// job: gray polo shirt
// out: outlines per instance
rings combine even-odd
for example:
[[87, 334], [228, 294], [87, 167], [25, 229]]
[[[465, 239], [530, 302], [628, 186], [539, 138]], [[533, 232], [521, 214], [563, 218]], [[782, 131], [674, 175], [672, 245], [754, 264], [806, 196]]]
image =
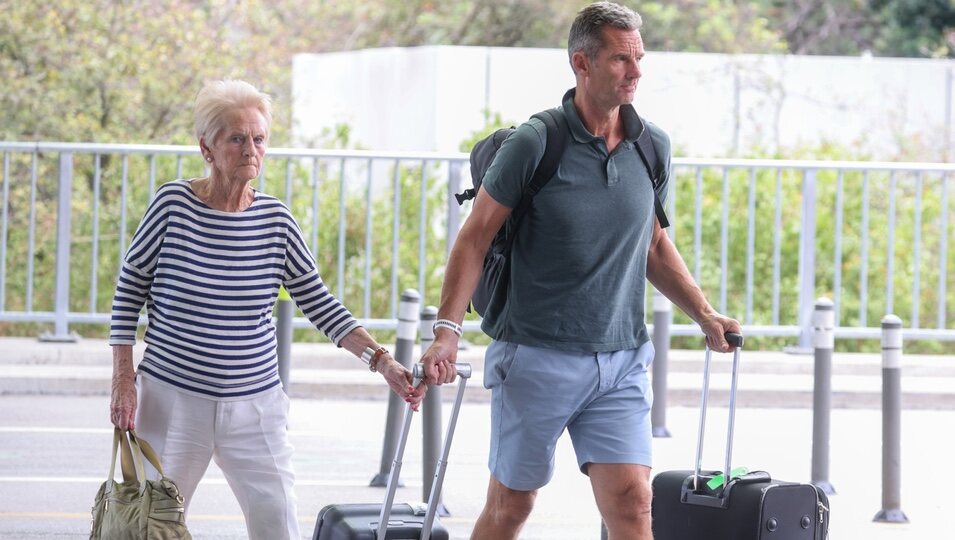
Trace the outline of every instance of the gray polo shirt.
[[[517, 233], [512, 255], [506, 303], [492, 302], [485, 314], [481, 328], [494, 339], [536, 346], [584, 352], [603, 352], [636, 348], [650, 339], [644, 323], [647, 254], [655, 217], [653, 184], [635, 146], [642, 127], [631, 105], [621, 107], [626, 137], [609, 155], [605, 141], [587, 132], [577, 113], [570, 90], [561, 107], [571, 129], [557, 173], [536, 196]], [[514, 209], [544, 152], [547, 129], [541, 121], [533, 118], [520, 126], [502, 145], [481, 184], [492, 198], [503, 205]], [[666, 133], [652, 123], [644, 122], [651, 135], [661, 168], [656, 193], [665, 202], [670, 174], [670, 142]]]

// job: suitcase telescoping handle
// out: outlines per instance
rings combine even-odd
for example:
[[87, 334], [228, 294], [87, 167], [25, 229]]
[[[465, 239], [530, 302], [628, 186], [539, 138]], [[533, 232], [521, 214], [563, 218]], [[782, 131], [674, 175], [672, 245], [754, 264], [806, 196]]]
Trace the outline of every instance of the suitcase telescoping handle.
[[[731, 459], [734, 431], [737, 385], [741, 350], [743, 346], [743, 336], [738, 333], [728, 332], [723, 335], [729, 344], [735, 347], [732, 368], [731, 385], [729, 397], [728, 425], [726, 443], [725, 460], [723, 474], [723, 488], [728, 484], [731, 474]], [[705, 351], [703, 388], [702, 389], [701, 405], [693, 489], [698, 490], [701, 471], [702, 453], [708, 397], [711, 351], [707, 345]]]
[[[435, 517], [445, 474], [451, 444], [467, 381], [472, 373], [471, 365], [466, 363], [455, 363], [457, 373], [460, 379], [456, 396], [448, 422], [446, 434], [442, 448], [442, 456], [437, 465], [425, 517], [422, 526], [421, 540], [429, 540]], [[404, 414], [403, 426], [400, 435], [387, 485], [385, 500], [380, 513], [376, 539], [385, 540], [388, 525], [396, 491], [399, 481], [403, 456], [410, 428], [413, 412], [411, 405], [407, 403]], [[425, 377], [423, 364], [415, 364], [412, 369], [413, 379], [413, 384], [416, 388]]]

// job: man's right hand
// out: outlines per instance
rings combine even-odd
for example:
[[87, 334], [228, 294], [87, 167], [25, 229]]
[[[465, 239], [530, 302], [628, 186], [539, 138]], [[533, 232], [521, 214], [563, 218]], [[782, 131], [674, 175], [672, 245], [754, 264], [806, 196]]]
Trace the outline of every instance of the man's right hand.
[[453, 382], [456, 376], [457, 370], [455, 365], [458, 348], [458, 336], [449, 330], [439, 328], [436, 332], [435, 339], [419, 360], [424, 366], [426, 378], [424, 383], [440, 385]]

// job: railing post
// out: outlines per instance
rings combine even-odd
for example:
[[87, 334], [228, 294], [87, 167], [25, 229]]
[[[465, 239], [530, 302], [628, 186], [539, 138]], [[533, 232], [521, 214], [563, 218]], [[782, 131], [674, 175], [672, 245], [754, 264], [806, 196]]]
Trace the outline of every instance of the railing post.
[[[394, 356], [397, 362], [410, 369], [412, 365], [418, 322], [420, 299], [420, 294], [415, 289], [408, 289], [401, 294], [398, 313], [398, 323]], [[389, 391], [388, 407], [382, 453], [379, 471], [373, 478], [369, 485], [373, 487], [386, 487], [400, 436], [404, 404], [401, 398], [393, 392]]]
[[659, 291], [654, 290], [653, 299], [653, 343], [655, 350], [655, 354], [652, 366], [652, 380], [653, 402], [651, 412], [652, 437], [666, 438], [671, 436], [666, 424], [668, 358], [670, 342], [670, 325], [672, 317], [672, 303]]
[[806, 353], [811, 352], [812, 338], [812, 324], [813, 306], [815, 294], [815, 251], [816, 229], [816, 171], [812, 169], [804, 170], [802, 192], [802, 214], [800, 234], [798, 267], [799, 283], [798, 323], [801, 329], [798, 346], [789, 352]]
[[[430, 385], [422, 403], [423, 427], [423, 467], [422, 500], [428, 502], [431, 498], [431, 488], [441, 455], [442, 433], [442, 411], [441, 386]], [[434, 340], [433, 324], [437, 318], [437, 308], [433, 306], [427, 306], [421, 311], [420, 324], [421, 350], [423, 354]], [[446, 516], [451, 515], [439, 497], [435, 504], [437, 505], [436, 512], [438, 516]]]
[[70, 271], [71, 213], [73, 165], [73, 154], [69, 152], [62, 152], [59, 156], [59, 177], [57, 211], [55, 296], [54, 315], [54, 333], [44, 332], [39, 337], [39, 341], [58, 342], [75, 342], [79, 339], [76, 334], [69, 331], [68, 323]]
[[829, 298], [819, 298], [816, 302], [813, 320], [814, 332], [814, 354], [815, 358], [814, 377], [812, 460], [811, 482], [828, 494], [834, 494], [835, 490], [829, 480], [832, 374], [832, 362], [834, 346], [834, 304]]
[[902, 323], [900, 317], [890, 314], [882, 318], [882, 378], [883, 382], [882, 397], [882, 508], [872, 520], [879, 522], [906, 523], [910, 521], [901, 509], [901, 368], [902, 346]]
[[281, 286], [276, 304], [275, 324], [276, 328], [277, 354], [278, 370], [283, 389], [287, 395], [290, 383], [289, 375], [294, 311], [294, 306], [289, 293]]
[[452, 161], [449, 165], [449, 177], [447, 203], [446, 256], [449, 255], [460, 227], [460, 209], [457, 203], [454, 195], [460, 191], [462, 164], [456, 161]]

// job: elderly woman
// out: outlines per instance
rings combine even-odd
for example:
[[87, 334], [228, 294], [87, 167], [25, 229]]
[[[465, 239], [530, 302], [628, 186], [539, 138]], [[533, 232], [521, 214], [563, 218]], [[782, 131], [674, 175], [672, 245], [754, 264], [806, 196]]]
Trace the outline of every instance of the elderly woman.
[[[289, 402], [279, 379], [272, 310], [282, 284], [305, 314], [332, 342], [356, 355], [384, 377], [392, 390], [417, 407], [425, 390], [412, 388], [411, 373], [382, 348], [325, 286], [297, 223], [282, 201], [255, 190], [249, 183], [260, 174], [269, 136], [272, 109], [269, 96], [243, 81], [227, 80], [207, 84], [196, 97], [195, 130], [209, 173], [207, 177], [164, 183], [144, 215], [123, 262], [113, 302], [110, 341], [113, 351], [111, 422], [120, 429], [134, 428], [159, 453], [165, 473], [177, 483], [187, 506], [212, 457], [223, 472], [244, 513], [250, 539], [300, 539], [293, 488], [292, 451], [286, 427]], [[143, 359], [134, 373], [132, 354], [139, 312], [146, 303], [148, 318]]]

